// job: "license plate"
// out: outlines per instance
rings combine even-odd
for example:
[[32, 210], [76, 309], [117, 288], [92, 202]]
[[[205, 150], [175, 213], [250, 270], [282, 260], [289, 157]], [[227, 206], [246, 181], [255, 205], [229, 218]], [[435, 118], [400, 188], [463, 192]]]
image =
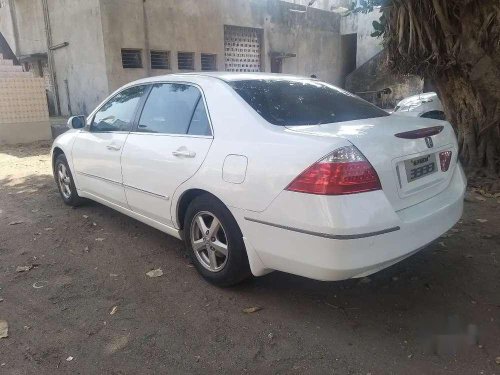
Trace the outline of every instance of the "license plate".
[[429, 175], [437, 171], [436, 158], [435, 154], [426, 155], [404, 161], [405, 165], [406, 173], [408, 182], [411, 182], [421, 178]]

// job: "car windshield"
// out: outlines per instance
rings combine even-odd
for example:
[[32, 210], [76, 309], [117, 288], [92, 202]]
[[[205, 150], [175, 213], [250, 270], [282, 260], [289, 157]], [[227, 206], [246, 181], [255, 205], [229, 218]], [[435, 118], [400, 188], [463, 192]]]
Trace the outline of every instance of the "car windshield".
[[270, 79], [261, 79], [257, 80], [242, 80], [227, 82], [248, 104], [266, 120], [272, 124], [282, 126], [315, 125], [387, 116], [388, 113], [354, 95], [349, 93], [334, 86], [312, 80]]

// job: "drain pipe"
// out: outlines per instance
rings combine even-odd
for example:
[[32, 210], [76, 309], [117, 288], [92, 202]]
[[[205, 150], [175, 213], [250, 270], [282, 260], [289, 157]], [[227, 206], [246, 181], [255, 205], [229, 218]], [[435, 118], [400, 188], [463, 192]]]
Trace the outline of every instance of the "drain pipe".
[[57, 115], [61, 116], [61, 110], [60, 106], [59, 93], [57, 82], [57, 78], [55, 70], [53, 51], [50, 47], [52, 46], [52, 38], [50, 21], [49, 10], [47, 0], [41, 0], [43, 9], [44, 21], [46, 40], [47, 48], [48, 64], [50, 79], [51, 84], [54, 90], [54, 97], [56, 105], [56, 109]]
[[144, 27], [145, 49], [145, 59], [146, 65], [147, 77], [151, 77], [151, 66], [150, 47], [149, 34], [148, 19], [146, 7], [146, 0], [143, 0], [143, 21]]

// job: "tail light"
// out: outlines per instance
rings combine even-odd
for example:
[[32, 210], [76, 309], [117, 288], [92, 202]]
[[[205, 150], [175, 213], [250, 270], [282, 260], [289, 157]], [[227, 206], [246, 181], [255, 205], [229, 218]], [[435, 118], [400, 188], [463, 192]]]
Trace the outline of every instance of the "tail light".
[[336, 150], [311, 166], [292, 181], [286, 189], [290, 191], [323, 195], [338, 195], [351, 194], [372, 191], [381, 189], [381, 185], [377, 174], [373, 167], [359, 151], [355, 146], [347, 146]]
[[440, 152], [439, 155], [441, 170], [444, 172], [448, 171], [450, 164], [452, 155], [452, 151], [442, 151], [444, 152]]

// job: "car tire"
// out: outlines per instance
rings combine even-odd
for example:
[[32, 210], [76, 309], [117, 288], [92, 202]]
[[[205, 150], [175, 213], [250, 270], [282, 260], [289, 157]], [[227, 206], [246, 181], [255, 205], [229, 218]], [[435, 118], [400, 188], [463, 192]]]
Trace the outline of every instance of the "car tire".
[[236, 221], [230, 212], [220, 200], [208, 194], [204, 194], [195, 198], [188, 206], [184, 222], [184, 237], [187, 249], [193, 263], [200, 274], [211, 283], [218, 286], [231, 286], [251, 277], [251, 273], [242, 233]]
[[85, 200], [79, 196], [76, 189], [73, 177], [66, 158], [64, 154], [60, 154], [56, 159], [54, 165], [54, 177], [60, 194], [65, 204], [74, 207], [81, 205]]

